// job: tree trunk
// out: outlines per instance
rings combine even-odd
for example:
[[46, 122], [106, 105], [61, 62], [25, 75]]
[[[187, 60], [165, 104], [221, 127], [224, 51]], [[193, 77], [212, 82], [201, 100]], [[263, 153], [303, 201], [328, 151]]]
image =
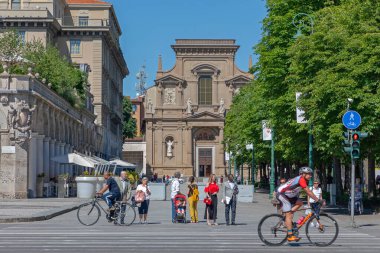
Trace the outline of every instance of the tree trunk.
[[336, 196], [341, 196], [342, 192], [342, 188], [343, 188], [342, 184], [341, 167], [341, 163], [339, 158], [335, 157], [333, 159], [334, 172], [333, 175], [333, 183], [337, 184], [336, 185]]
[[370, 197], [372, 197], [376, 194], [375, 175], [375, 157], [373, 153], [371, 151], [368, 155], [368, 193]]

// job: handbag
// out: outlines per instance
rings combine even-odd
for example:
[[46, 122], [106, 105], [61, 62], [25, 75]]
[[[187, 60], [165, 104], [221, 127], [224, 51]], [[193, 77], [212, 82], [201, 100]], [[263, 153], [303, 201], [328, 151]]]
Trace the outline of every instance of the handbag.
[[135, 201], [136, 203], [140, 203], [144, 202], [146, 197], [145, 198], [145, 193], [141, 191], [137, 192], [136, 191], [135, 197]]
[[205, 197], [207, 198], [204, 198], [203, 202], [207, 205], [211, 205], [212, 203], [212, 201], [210, 197]]

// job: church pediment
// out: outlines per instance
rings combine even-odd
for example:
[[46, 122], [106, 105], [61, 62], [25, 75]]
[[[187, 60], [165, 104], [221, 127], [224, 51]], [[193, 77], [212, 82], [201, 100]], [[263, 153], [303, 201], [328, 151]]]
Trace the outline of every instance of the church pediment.
[[237, 76], [231, 79], [227, 80], [226, 79], [226, 83], [227, 85], [232, 84], [246, 84], [252, 81], [252, 79], [248, 77], [243, 75], [238, 75], [240, 76]]
[[192, 69], [191, 72], [194, 74], [199, 75], [207, 73], [210, 73], [214, 75], [219, 75], [220, 71], [219, 69], [212, 65], [208, 64], [200, 64]]
[[186, 118], [186, 119], [201, 120], [224, 120], [224, 119], [223, 115], [216, 114], [206, 111], [202, 112], [196, 113]]
[[181, 83], [185, 83], [185, 80], [182, 79], [173, 75], [168, 75], [166, 76], [165, 76], [156, 80], [155, 81], [156, 84], [161, 83], [174, 83], [176, 84]]

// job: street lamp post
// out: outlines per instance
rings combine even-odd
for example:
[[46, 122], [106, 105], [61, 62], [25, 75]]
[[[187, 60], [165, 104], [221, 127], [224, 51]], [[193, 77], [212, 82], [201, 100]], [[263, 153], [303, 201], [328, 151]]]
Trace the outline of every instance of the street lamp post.
[[255, 179], [255, 173], [256, 175], [255, 166], [254, 153], [254, 149], [253, 144], [247, 144], [246, 147], [247, 150], [252, 150], [252, 157], [251, 174], [251, 179], [250, 177], [253, 187], [254, 185], [256, 180]]
[[[313, 34], [314, 30], [314, 20], [311, 15], [304, 13], [297, 13], [293, 18], [293, 22], [292, 20], [293, 25], [297, 28], [297, 33], [295, 37], [296, 37], [300, 36], [302, 32], [302, 28], [306, 27], [308, 22], [311, 29], [310, 34]], [[310, 124], [309, 135], [309, 152], [308, 156], [309, 164], [308, 162], [309, 167], [313, 169], [314, 166], [313, 161], [313, 141], [312, 128], [313, 130], [312, 124]], [[314, 174], [311, 180], [309, 180], [309, 186], [311, 187], [313, 184], [314, 178]]]

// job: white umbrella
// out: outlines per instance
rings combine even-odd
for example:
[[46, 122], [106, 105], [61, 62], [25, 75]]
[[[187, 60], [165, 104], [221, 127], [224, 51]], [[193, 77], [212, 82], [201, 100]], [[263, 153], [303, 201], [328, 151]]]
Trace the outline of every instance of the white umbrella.
[[58, 156], [51, 158], [52, 161], [63, 164], [74, 164], [86, 167], [93, 168], [95, 167], [95, 163], [87, 159], [81, 155], [76, 153], [69, 153], [64, 155]]

